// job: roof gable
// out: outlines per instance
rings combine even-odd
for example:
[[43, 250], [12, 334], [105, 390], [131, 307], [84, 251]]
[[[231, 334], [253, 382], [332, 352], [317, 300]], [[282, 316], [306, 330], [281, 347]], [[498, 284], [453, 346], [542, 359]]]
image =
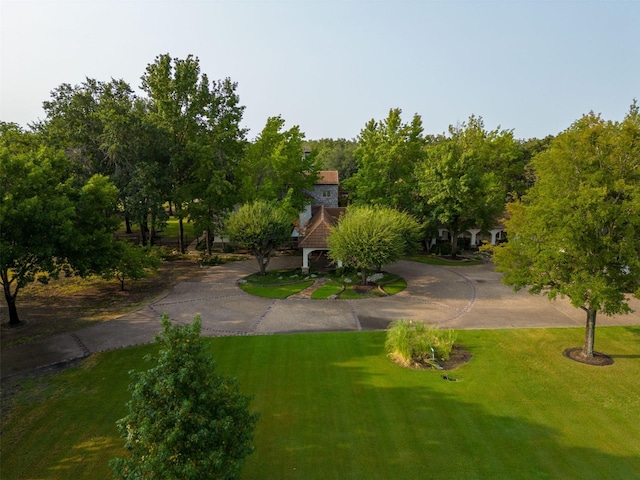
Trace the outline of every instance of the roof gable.
[[314, 209], [314, 213], [309, 222], [309, 226], [306, 228], [304, 236], [300, 239], [298, 244], [299, 248], [328, 248], [327, 239], [330, 232], [331, 228], [337, 224], [341, 215], [346, 209], [343, 207], [325, 207], [321, 205], [316, 209]]

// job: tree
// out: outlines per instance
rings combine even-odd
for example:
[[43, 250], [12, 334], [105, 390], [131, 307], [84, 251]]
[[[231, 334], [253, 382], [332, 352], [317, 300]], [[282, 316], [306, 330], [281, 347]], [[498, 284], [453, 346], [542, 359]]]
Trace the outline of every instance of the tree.
[[[100, 148], [104, 155], [109, 175], [120, 191], [119, 198], [126, 225], [127, 233], [131, 233], [132, 220], [139, 226], [139, 242], [144, 246], [154, 243], [155, 227], [163, 225], [167, 219], [164, 204], [169, 196], [169, 144], [162, 130], [152, 121], [148, 101], [136, 97], [128, 85], [122, 82], [113, 85], [113, 81], [104, 85], [100, 98], [98, 116], [102, 125]], [[151, 225], [149, 229], [149, 218]]]
[[151, 116], [156, 126], [164, 132], [168, 143], [170, 190], [170, 200], [175, 207], [175, 213], [179, 220], [179, 243], [181, 253], [185, 252], [183, 222], [187, 214], [186, 204], [191, 200], [191, 186], [194, 176], [194, 167], [198, 161], [209, 153], [207, 146], [207, 126], [212, 105], [212, 96], [208, 77], [200, 72], [199, 59], [190, 55], [183, 59], [172, 59], [168, 53], [156, 57], [155, 62], [148, 65], [142, 79], [142, 89], [149, 95]]
[[345, 187], [350, 193], [350, 198], [354, 204], [386, 206], [413, 213], [413, 206], [419, 203], [414, 173], [416, 166], [423, 162], [425, 141], [423, 133], [422, 121], [419, 115], [415, 114], [410, 125], [401, 122], [401, 109], [391, 109], [387, 118], [380, 122], [371, 119], [358, 136], [358, 146], [353, 153], [357, 164], [357, 170], [350, 179], [345, 182]]
[[[152, 241], [155, 221], [165, 221], [163, 205], [168, 197], [168, 144], [165, 133], [160, 131], [149, 119], [149, 103], [135, 96], [130, 86], [122, 80], [103, 82], [87, 78], [81, 85], [62, 84], [52, 92], [51, 99], [43, 104], [47, 117], [45, 121], [37, 124], [37, 128], [44, 136], [48, 144], [63, 149], [71, 161], [74, 169], [81, 177], [87, 178], [95, 174], [108, 175], [119, 190], [119, 200], [127, 231], [131, 234], [131, 220], [139, 224], [140, 242], [145, 246], [148, 240]], [[152, 220], [150, 236], [148, 224], [149, 214]]]
[[[105, 88], [105, 83], [87, 77], [83, 83], [73, 86], [67, 83], [63, 83], [51, 92], [51, 99], [43, 102], [43, 108], [46, 114], [46, 120], [36, 123], [36, 130], [44, 135], [49, 145], [63, 150], [72, 163], [75, 172], [84, 178], [88, 178], [95, 174], [109, 174], [107, 162], [104, 153], [100, 148], [103, 129], [103, 124], [100, 112], [100, 98]], [[128, 86], [120, 85], [116, 86], [119, 82], [113, 80], [113, 86], [118, 89], [128, 89]]]
[[640, 297], [640, 167], [640, 116], [635, 101], [623, 122], [606, 121], [592, 113], [584, 116], [555, 138], [548, 149], [535, 156], [532, 162], [536, 178], [535, 184], [523, 198], [507, 206], [509, 217], [506, 222], [509, 241], [495, 249], [494, 258], [498, 270], [505, 273], [503, 281], [517, 290], [528, 287], [530, 293], [547, 295], [550, 299], [567, 296], [574, 307], [583, 309], [586, 313], [585, 341], [582, 354], [587, 359], [593, 355], [597, 311], [608, 315], [628, 313], [630, 309], [625, 292], [633, 291]]
[[348, 208], [347, 212], [339, 221], [336, 227], [331, 230], [327, 240], [329, 248], [329, 257], [336, 262], [341, 261], [344, 265], [361, 270], [362, 285], [366, 285], [367, 268], [379, 267], [394, 262], [403, 255], [411, 253], [417, 244], [420, 237], [420, 225], [409, 215], [387, 207], [361, 207], [353, 206]]
[[24, 132], [16, 125], [0, 123], [0, 182], [4, 189], [0, 212], [0, 276], [9, 312], [9, 325], [14, 326], [20, 323], [16, 305], [17, 294], [27, 284], [36, 280], [46, 283], [51, 275], [55, 277], [60, 273], [84, 275], [100, 273], [110, 266], [113, 257], [114, 235], [119, 222], [115, 212], [117, 189], [104, 176], [94, 175], [84, 182], [73, 175], [71, 165], [62, 151], [42, 145], [39, 135]]
[[125, 291], [125, 279], [136, 280], [147, 277], [150, 271], [156, 271], [161, 263], [161, 259], [155, 255], [153, 251], [146, 247], [140, 247], [132, 245], [127, 241], [118, 241], [113, 266], [102, 273], [102, 277], [106, 279], [116, 278], [120, 283], [121, 291]]
[[292, 209], [291, 214], [297, 215], [309, 201], [305, 191], [312, 190], [313, 186], [317, 180], [317, 167], [314, 161], [313, 155], [304, 154], [303, 147], [304, 134], [300, 130], [298, 126], [282, 131], [285, 123], [281, 116], [268, 118], [264, 128], [253, 143], [247, 146], [246, 154], [240, 166], [239, 176], [242, 180], [242, 199], [246, 202], [257, 200], [272, 201], [281, 201], [287, 198], [287, 203]]
[[290, 218], [283, 208], [274, 203], [270, 203], [262, 200], [258, 200], [243, 205], [229, 216], [225, 226], [231, 242], [235, 242], [246, 248], [255, 256], [258, 263], [261, 275], [265, 275], [273, 252], [275, 248], [290, 240], [293, 226]]
[[310, 148], [312, 152], [315, 152], [315, 161], [319, 169], [324, 170], [337, 170], [341, 181], [348, 179], [358, 170], [354, 156], [354, 152], [358, 145], [357, 140], [347, 140], [343, 138], [335, 139], [324, 138], [319, 140], [313, 140], [305, 142], [305, 145]]
[[503, 170], [517, 150], [517, 144], [513, 139], [511, 131], [498, 131], [486, 132], [481, 118], [471, 116], [468, 123], [458, 127], [450, 126], [449, 130], [450, 136], [438, 138], [427, 147], [427, 158], [418, 175], [421, 194], [425, 197], [431, 209], [430, 213], [436, 222], [445, 226], [451, 235], [452, 257], [457, 255], [457, 236], [468, 228], [478, 226], [483, 229], [493, 227], [504, 211], [507, 194], [508, 175]]
[[125, 458], [115, 458], [110, 462], [116, 479], [160, 479], [165, 480], [238, 478], [245, 457], [253, 452], [252, 437], [258, 414], [248, 412], [250, 398], [241, 394], [236, 380], [215, 373], [216, 363], [206, 354], [200, 333], [201, 324], [198, 316], [191, 325], [173, 325], [165, 315], [162, 319], [163, 331], [155, 337], [160, 350], [156, 356], [147, 355], [146, 360], [155, 364], [145, 372], [130, 372], [133, 381], [129, 388], [133, 396], [127, 404], [128, 414], [116, 423], [130, 455]]
[[207, 254], [211, 255], [211, 249], [216, 232], [221, 235], [223, 220], [239, 198], [238, 189], [237, 170], [244, 152], [246, 130], [240, 126], [244, 109], [239, 103], [239, 98], [235, 91], [238, 85], [227, 78], [223, 81], [213, 82], [211, 93], [212, 97], [208, 110], [207, 141], [207, 153], [198, 157], [194, 166], [194, 175], [190, 186], [192, 199], [187, 207], [189, 218], [193, 221], [196, 234], [204, 233]]

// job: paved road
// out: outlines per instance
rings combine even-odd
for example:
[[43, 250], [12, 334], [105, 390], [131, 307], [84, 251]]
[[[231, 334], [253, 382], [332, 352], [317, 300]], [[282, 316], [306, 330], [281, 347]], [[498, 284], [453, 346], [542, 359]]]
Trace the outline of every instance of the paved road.
[[[176, 322], [191, 322], [196, 313], [202, 317], [202, 334], [210, 336], [267, 334], [323, 331], [354, 331], [386, 328], [390, 321], [398, 319], [422, 320], [445, 327], [465, 329], [584, 326], [585, 314], [564, 300], [549, 302], [545, 297], [533, 296], [523, 292], [516, 293], [500, 283], [500, 274], [494, 272], [490, 264], [474, 266], [442, 267], [404, 261], [393, 264], [386, 270], [403, 275], [409, 287], [399, 294], [390, 297], [361, 300], [264, 299], [247, 294], [237, 287], [237, 280], [256, 270], [255, 259], [209, 268], [201, 279], [178, 283], [171, 293], [164, 298], [131, 314], [73, 332], [61, 334], [1, 350], [0, 373], [2, 378], [31, 371], [38, 368], [85, 357], [93, 353], [151, 342], [160, 328], [160, 317], [165, 312]], [[640, 302], [634, 299], [631, 306], [637, 311], [631, 315], [610, 317], [599, 316], [597, 325], [640, 325]], [[300, 257], [279, 257], [272, 260], [271, 269], [299, 267]]]

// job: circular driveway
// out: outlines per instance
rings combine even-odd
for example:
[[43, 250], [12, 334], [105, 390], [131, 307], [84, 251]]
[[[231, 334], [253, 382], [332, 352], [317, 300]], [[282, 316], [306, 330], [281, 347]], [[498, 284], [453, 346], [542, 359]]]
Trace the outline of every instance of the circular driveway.
[[[159, 316], [165, 312], [173, 321], [190, 322], [196, 314], [201, 316], [204, 335], [262, 334], [313, 331], [337, 331], [383, 329], [393, 320], [404, 319], [427, 322], [441, 326], [461, 329], [583, 326], [585, 319], [584, 312], [571, 306], [567, 300], [549, 301], [543, 296], [533, 296], [524, 291], [516, 293], [500, 282], [501, 274], [494, 272], [491, 264], [471, 266], [442, 267], [407, 261], [398, 261], [385, 270], [401, 275], [407, 282], [407, 289], [395, 296], [357, 300], [317, 300], [294, 298], [279, 300], [261, 298], [243, 292], [236, 284], [239, 279], [257, 270], [255, 259], [209, 268], [204, 277], [195, 282], [180, 282], [168, 296], [149, 307]], [[640, 324], [640, 303], [633, 299], [635, 314], [612, 317], [599, 316], [599, 325]], [[270, 269], [294, 268], [300, 266], [300, 257], [276, 257], [271, 262]]]
[[[93, 353], [152, 342], [155, 334], [161, 330], [160, 319], [165, 312], [173, 322], [189, 323], [198, 314], [202, 319], [202, 335], [211, 336], [384, 329], [393, 320], [406, 319], [425, 322], [449, 328], [468, 329], [547, 327], [573, 327], [585, 325], [585, 315], [582, 310], [572, 307], [566, 299], [551, 302], [542, 296], [534, 296], [522, 291], [517, 293], [500, 282], [501, 275], [493, 271], [492, 265], [441, 267], [406, 261], [396, 262], [385, 269], [404, 277], [409, 286], [402, 292], [390, 297], [356, 300], [314, 300], [296, 297], [282, 300], [265, 299], [245, 293], [238, 286], [238, 280], [258, 270], [254, 259], [207, 268], [204, 275], [196, 281], [185, 281], [176, 285], [169, 295], [154, 303], [122, 317], [78, 330], [2, 349], [0, 363], [0, 373], [2, 378], [85, 357]], [[598, 325], [640, 325], [640, 301], [633, 299], [629, 302], [636, 313], [611, 317], [598, 315]], [[278, 269], [300, 267], [301, 257], [272, 258], [270, 269]]]

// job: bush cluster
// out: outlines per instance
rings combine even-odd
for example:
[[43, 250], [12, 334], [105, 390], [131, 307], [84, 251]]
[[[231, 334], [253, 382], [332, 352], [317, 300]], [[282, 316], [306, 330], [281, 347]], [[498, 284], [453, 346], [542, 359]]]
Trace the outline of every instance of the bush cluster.
[[422, 322], [414, 322], [407, 320], [399, 320], [391, 323], [387, 331], [385, 346], [390, 358], [401, 365], [412, 367], [430, 365], [437, 367], [439, 361], [448, 360], [457, 338], [456, 331], [449, 329], [441, 329], [436, 326], [426, 324]]

